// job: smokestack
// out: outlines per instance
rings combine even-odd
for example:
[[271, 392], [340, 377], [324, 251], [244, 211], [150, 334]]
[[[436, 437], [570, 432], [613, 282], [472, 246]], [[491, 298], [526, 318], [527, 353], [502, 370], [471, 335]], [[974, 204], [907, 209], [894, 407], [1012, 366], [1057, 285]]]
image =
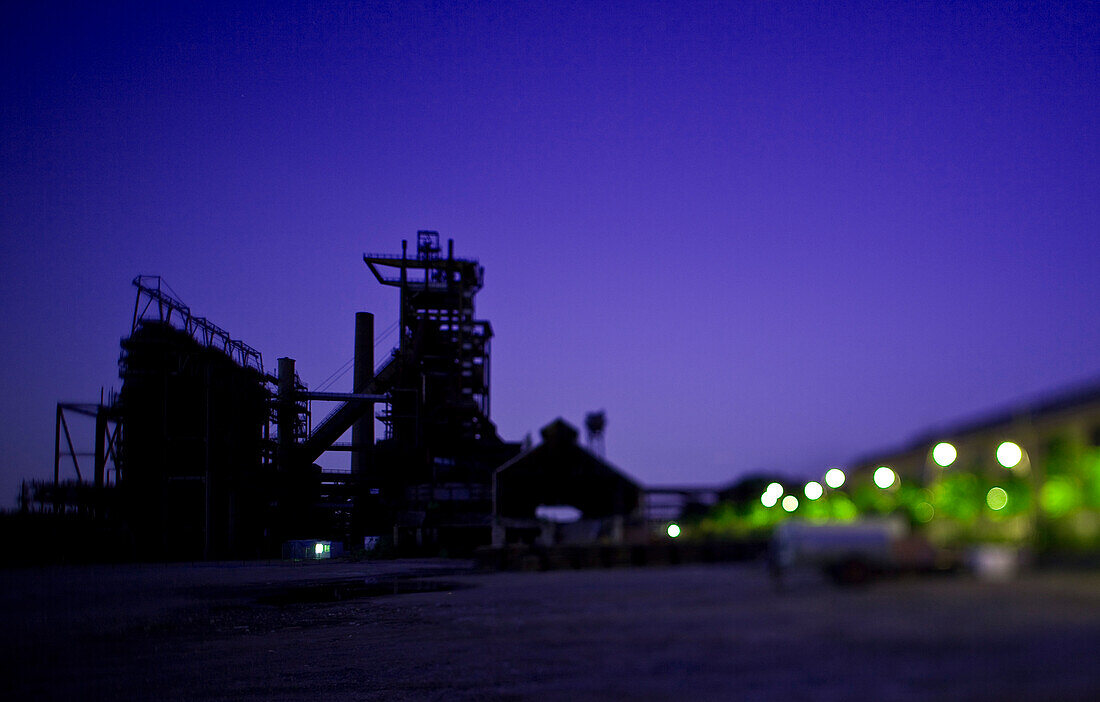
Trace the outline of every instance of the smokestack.
[[[357, 312], [355, 318], [354, 365], [353, 393], [369, 393], [373, 377], [374, 361], [373, 314], [368, 312]], [[374, 422], [373, 403], [367, 403], [366, 412], [352, 425], [352, 443], [351, 470], [353, 474], [364, 476], [369, 472], [370, 460], [374, 442]]]
[[278, 469], [283, 472], [289, 470], [295, 448], [295, 426], [297, 419], [297, 413], [295, 399], [295, 360], [288, 357], [278, 358], [278, 410], [277, 414], [278, 438], [278, 449], [277, 453]]

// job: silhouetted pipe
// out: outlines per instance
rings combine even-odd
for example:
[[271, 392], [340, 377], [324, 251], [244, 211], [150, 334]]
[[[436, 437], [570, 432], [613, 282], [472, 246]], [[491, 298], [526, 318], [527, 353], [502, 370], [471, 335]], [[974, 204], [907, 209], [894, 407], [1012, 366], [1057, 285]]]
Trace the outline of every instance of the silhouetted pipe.
[[400, 271], [400, 292], [399, 325], [398, 331], [399, 335], [398, 347], [403, 356], [406, 344], [405, 334], [406, 314], [405, 306], [406, 302], [407, 268], [407, 240], [402, 240], [402, 263]]
[[300, 399], [312, 400], [331, 401], [348, 402], [357, 401], [374, 403], [387, 401], [389, 397], [387, 394], [359, 393], [354, 393], [304, 391], [297, 393]]

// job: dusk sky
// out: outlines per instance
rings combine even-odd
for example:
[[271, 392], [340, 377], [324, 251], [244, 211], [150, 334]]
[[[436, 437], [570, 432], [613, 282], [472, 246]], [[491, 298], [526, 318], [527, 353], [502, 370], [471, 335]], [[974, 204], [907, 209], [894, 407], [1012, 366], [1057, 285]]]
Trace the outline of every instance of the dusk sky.
[[[760, 470], [809, 476], [939, 426], [1100, 378], [1100, 3], [801, 3], [797, 2], [619, 3], [272, 3], [4, 3], [0, 45], [0, 312], [0, 506], [13, 506], [20, 478], [52, 478], [55, 402], [98, 400], [101, 387], [118, 387], [119, 340], [129, 332], [137, 274], [161, 275], [191, 308], [262, 352], [268, 370], [281, 355], [296, 358], [302, 379], [313, 388], [351, 358], [355, 311], [374, 311], [379, 332], [397, 317], [397, 291], [377, 284], [362, 261], [363, 252], [394, 253], [420, 229], [433, 229], [487, 269], [477, 313], [492, 322], [492, 417], [504, 439], [519, 440], [560, 415], [579, 427], [587, 410], [607, 410], [607, 458], [644, 484], [721, 483]], [[91, 448], [91, 425], [73, 424], [79, 443]], [[350, 391], [350, 373], [331, 389]]]

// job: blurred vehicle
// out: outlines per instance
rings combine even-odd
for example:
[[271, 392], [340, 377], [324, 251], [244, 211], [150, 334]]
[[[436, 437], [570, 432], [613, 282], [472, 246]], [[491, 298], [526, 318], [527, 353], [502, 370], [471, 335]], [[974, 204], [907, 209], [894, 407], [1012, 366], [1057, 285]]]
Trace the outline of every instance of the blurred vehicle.
[[776, 528], [769, 547], [769, 567], [778, 585], [782, 585], [784, 575], [797, 567], [818, 569], [835, 582], [844, 585], [863, 584], [876, 577], [912, 572], [941, 572], [957, 570], [959, 558], [951, 552], [936, 548], [920, 535], [913, 532], [902, 518], [867, 518], [855, 522], [819, 524], [796, 521], [785, 522]]

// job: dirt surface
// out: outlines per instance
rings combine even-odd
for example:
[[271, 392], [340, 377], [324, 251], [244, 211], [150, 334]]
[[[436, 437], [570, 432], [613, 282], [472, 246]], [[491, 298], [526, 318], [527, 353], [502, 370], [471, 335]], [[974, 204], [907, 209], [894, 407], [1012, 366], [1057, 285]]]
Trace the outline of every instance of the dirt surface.
[[760, 564], [526, 573], [476, 574], [468, 563], [451, 561], [395, 561], [374, 563], [242, 564], [48, 568], [0, 571], [2, 699], [311, 700], [596, 700], [1100, 700], [1100, 573], [1029, 573], [1009, 582], [983, 582], [962, 575], [899, 579], [856, 589], [838, 589], [804, 573], [778, 592]]

